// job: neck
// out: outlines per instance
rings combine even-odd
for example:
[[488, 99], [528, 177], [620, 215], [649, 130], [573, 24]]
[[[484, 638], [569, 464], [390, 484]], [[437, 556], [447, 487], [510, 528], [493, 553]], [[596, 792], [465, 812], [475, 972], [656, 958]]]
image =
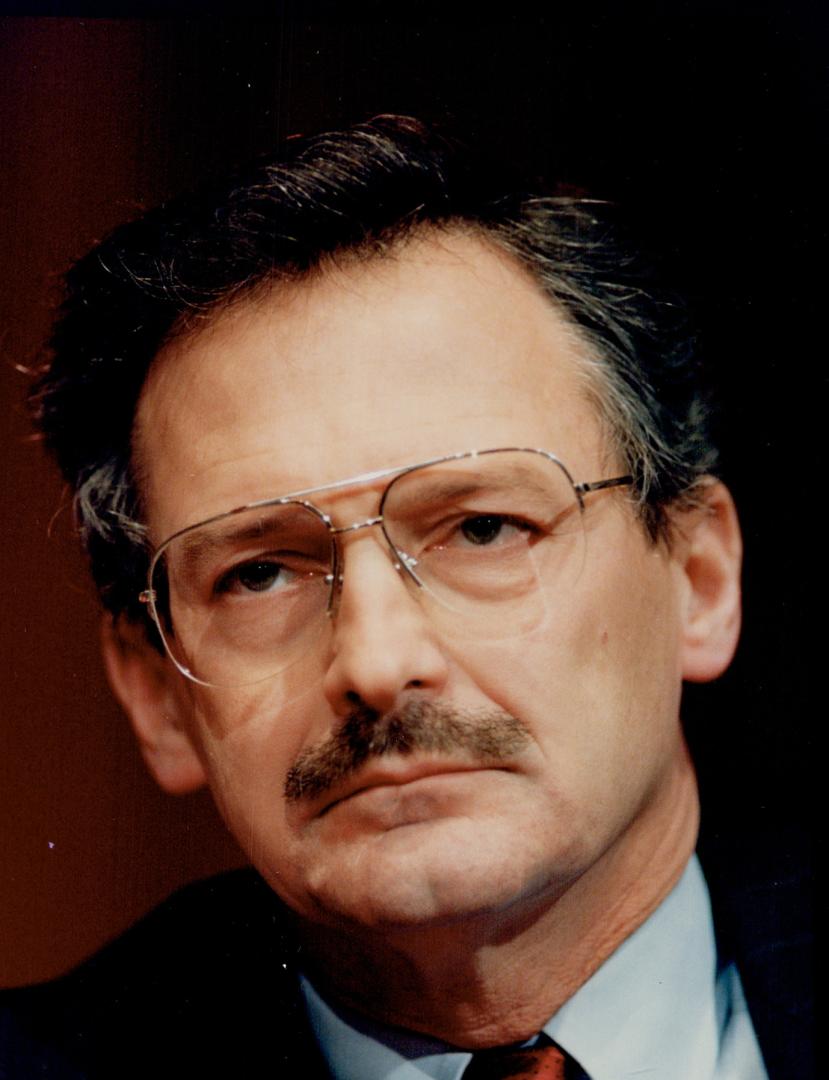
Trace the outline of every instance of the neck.
[[554, 897], [545, 896], [509, 912], [470, 918], [447, 926], [396, 930], [382, 935], [338, 934], [315, 927], [307, 942], [312, 965], [309, 972], [323, 991], [340, 1002], [383, 1023], [421, 1032], [455, 1045], [472, 1049], [521, 1041], [536, 1033], [628, 936], [644, 922], [677, 883], [695, 847], [699, 817], [696, 779], [684, 745], [662, 792], [598, 861]]

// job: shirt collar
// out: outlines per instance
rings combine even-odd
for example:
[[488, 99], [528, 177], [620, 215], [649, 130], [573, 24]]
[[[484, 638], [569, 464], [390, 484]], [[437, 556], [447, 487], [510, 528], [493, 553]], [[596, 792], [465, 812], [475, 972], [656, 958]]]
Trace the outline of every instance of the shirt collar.
[[[713, 1076], [720, 1042], [715, 990], [717, 958], [710, 902], [698, 860], [693, 856], [675, 888], [645, 922], [608, 959], [542, 1029], [580, 1063], [593, 1080], [613, 1080], [626, 1076]], [[383, 1027], [325, 1002], [308, 980], [302, 977], [302, 989], [313, 1028], [332, 1073], [341, 1080], [457, 1080], [471, 1055], [417, 1034]]]
[[577, 1060], [594, 1080], [628, 1076], [679, 1077], [705, 1077], [714, 1075], [719, 1045], [719, 1027], [715, 994], [717, 958], [709, 895], [698, 861], [694, 855], [678, 883], [665, 900], [543, 1027], [546, 1033]]

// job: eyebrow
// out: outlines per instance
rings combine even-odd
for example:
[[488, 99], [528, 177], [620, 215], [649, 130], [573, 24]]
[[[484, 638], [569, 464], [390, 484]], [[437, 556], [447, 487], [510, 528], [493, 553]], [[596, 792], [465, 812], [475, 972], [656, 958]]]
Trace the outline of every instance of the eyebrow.
[[244, 522], [236, 528], [230, 528], [218, 533], [206, 529], [203, 534], [199, 534], [200, 526], [194, 526], [194, 535], [183, 537], [179, 559], [184, 566], [191, 569], [198, 566], [216, 552], [265, 537], [271, 540], [287, 530], [298, 520], [306, 520], [308, 513], [289, 505], [275, 505], [271, 514], [267, 516], [262, 514], [262, 507], [255, 522]]
[[490, 479], [479, 477], [468, 481], [462, 478], [443, 477], [427, 478], [416, 486], [418, 496], [428, 501], [445, 501], [451, 499], [460, 499], [483, 492], [499, 493], [512, 491], [516, 483], [523, 483], [525, 487], [534, 491], [540, 499], [548, 494], [548, 489], [538, 482], [530, 470], [514, 469], [511, 475]]

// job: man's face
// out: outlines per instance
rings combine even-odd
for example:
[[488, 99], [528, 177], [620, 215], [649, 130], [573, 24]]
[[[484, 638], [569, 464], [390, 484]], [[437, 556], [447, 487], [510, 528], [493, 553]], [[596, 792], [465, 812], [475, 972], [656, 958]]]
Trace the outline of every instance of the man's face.
[[[681, 747], [678, 719], [681, 620], [687, 589], [680, 562], [647, 541], [622, 489], [591, 495], [585, 519], [586, 557], [579, 574], [542, 626], [498, 642], [442, 636], [392, 560], [379, 528], [342, 536], [342, 588], [336, 613], [311, 654], [274, 679], [236, 690], [199, 687], [169, 670], [187, 730], [227, 824], [274, 889], [309, 921], [371, 925], [422, 925], [546, 902], [591, 868], [612, 860], [632, 827], [664, 793]], [[244, 503], [458, 451], [504, 446], [536, 446], [555, 453], [579, 482], [597, 480], [623, 471], [606, 451], [594, 411], [587, 399], [579, 341], [519, 267], [466, 236], [414, 242], [388, 259], [344, 264], [308, 283], [281, 289], [220, 316], [201, 332], [170, 347], [154, 366], [140, 404], [136, 441], [152, 538], [156, 543], [186, 526]], [[285, 780], [296, 761], [327, 744], [360, 702], [381, 717], [413, 700], [473, 717], [514, 717], [525, 735], [502, 761], [478, 760], [472, 751], [434, 750], [374, 758], [316, 799], [286, 799]], [[375, 515], [382, 482], [317, 499], [340, 526]]]

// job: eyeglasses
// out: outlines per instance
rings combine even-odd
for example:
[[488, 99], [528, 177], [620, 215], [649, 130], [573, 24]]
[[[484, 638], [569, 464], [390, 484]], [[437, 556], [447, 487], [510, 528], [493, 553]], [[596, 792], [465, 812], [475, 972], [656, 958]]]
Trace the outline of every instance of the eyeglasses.
[[[537, 628], [579, 573], [584, 559], [586, 494], [632, 483], [631, 475], [578, 484], [557, 456], [540, 449], [505, 448], [458, 453], [399, 468], [386, 469], [242, 506], [181, 530], [160, 544], [151, 561], [147, 587], [139, 597], [149, 608], [170, 658], [186, 677], [205, 686], [235, 687], [253, 684], [281, 673], [313, 649], [329, 617], [334, 616], [342, 583], [341, 536], [371, 527], [381, 528], [395, 568], [411, 586], [441, 632], [454, 637], [497, 640], [527, 633]], [[323, 496], [332, 509], [339, 494], [387, 479], [375, 516], [339, 527], [308, 496]]]

